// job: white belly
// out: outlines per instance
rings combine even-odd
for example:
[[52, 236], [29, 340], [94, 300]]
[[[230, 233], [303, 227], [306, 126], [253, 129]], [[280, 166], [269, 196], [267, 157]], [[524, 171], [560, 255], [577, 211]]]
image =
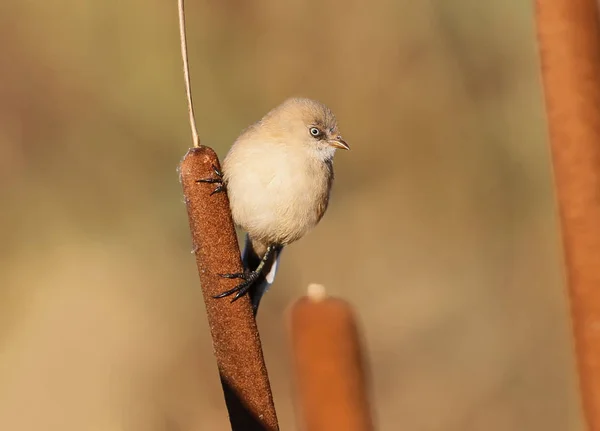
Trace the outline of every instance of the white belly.
[[224, 162], [224, 173], [234, 221], [255, 239], [269, 243], [288, 244], [298, 239], [317, 224], [322, 214], [321, 208], [327, 196], [329, 187], [325, 168], [316, 164], [323, 162], [307, 160], [295, 154], [289, 154], [288, 150], [271, 149], [267, 152], [240, 148], [230, 152]]

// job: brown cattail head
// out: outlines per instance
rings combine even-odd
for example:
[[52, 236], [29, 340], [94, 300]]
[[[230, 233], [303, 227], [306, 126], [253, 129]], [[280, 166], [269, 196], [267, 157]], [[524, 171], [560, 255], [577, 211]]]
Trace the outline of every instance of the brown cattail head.
[[537, 34], [552, 156], [561, 223], [567, 276], [583, 405], [589, 429], [600, 430], [600, 332], [597, 327], [600, 320], [600, 23], [597, 0], [564, 0], [546, 1], [536, 0]]
[[195, 181], [214, 177], [213, 165], [219, 169], [219, 162], [214, 151], [207, 147], [201, 146], [189, 150], [180, 165], [180, 173], [188, 214], [200, 280], [206, 306], [208, 321], [212, 335], [214, 352], [224, 388], [226, 402], [233, 430], [278, 430], [278, 424], [259, 336], [250, 301], [246, 295], [233, 303], [228, 298], [216, 299], [212, 297], [235, 286], [238, 281], [219, 277], [219, 273], [234, 273], [242, 271], [238, 243], [226, 193], [210, 195], [215, 185]]
[[324, 288], [319, 285], [310, 285], [309, 295], [298, 300], [292, 306], [290, 312], [290, 329], [300, 428], [309, 431], [329, 431], [333, 430], [356, 431], [368, 431], [373, 429], [365, 372], [365, 367], [357, 325], [352, 307], [343, 300], [327, 297]]

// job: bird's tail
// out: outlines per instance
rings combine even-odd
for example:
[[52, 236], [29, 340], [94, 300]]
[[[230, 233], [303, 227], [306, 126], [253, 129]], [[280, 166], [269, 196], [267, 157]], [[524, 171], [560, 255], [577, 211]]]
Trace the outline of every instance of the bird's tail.
[[[249, 291], [249, 293], [255, 316], [257, 313], [258, 307], [263, 295], [269, 288], [273, 284], [277, 270], [281, 253], [283, 248], [281, 247], [274, 250], [265, 265], [258, 278], [253, 284]], [[245, 269], [252, 271], [256, 269], [260, 263], [261, 259], [254, 250], [252, 243], [248, 235], [246, 235], [245, 246], [242, 255], [242, 262]]]

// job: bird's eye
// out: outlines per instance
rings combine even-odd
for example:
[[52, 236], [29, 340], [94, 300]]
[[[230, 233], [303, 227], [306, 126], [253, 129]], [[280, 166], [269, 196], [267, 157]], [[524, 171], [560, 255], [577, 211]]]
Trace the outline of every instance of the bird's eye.
[[319, 137], [322, 133], [319, 129], [315, 127], [311, 127], [310, 130], [310, 134], [314, 137]]

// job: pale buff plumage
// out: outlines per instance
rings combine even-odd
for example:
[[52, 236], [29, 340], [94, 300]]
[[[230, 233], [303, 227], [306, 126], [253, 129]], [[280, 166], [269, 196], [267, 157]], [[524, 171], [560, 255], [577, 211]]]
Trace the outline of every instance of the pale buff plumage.
[[[324, 105], [311, 99], [288, 99], [256, 123], [245, 130], [235, 142], [224, 160], [223, 167], [224, 180], [228, 192], [234, 222], [247, 232], [258, 255], [262, 255], [268, 245], [275, 244], [284, 246], [301, 238], [320, 221], [327, 208], [333, 177], [332, 159], [336, 148], [344, 148], [345, 142], [340, 138], [335, 115]], [[322, 139], [317, 139], [310, 134], [311, 127], [318, 127], [324, 134]]]
[[[310, 99], [293, 98], [286, 101], [265, 115], [262, 119], [245, 130], [234, 143], [223, 162], [222, 183], [215, 191], [227, 190], [233, 218], [236, 224], [247, 232], [247, 241], [243, 256], [245, 272], [240, 274], [223, 274], [229, 278], [240, 278], [245, 280], [234, 288], [217, 296], [223, 297], [235, 294], [234, 301], [249, 290], [255, 312], [262, 296], [274, 279], [281, 251], [283, 247], [301, 238], [321, 220], [328, 206], [333, 177], [332, 161], [336, 148], [350, 149], [339, 133], [336, 120], [331, 110], [321, 103]], [[201, 179], [198, 181], [218, 183], [221, 179]]]

